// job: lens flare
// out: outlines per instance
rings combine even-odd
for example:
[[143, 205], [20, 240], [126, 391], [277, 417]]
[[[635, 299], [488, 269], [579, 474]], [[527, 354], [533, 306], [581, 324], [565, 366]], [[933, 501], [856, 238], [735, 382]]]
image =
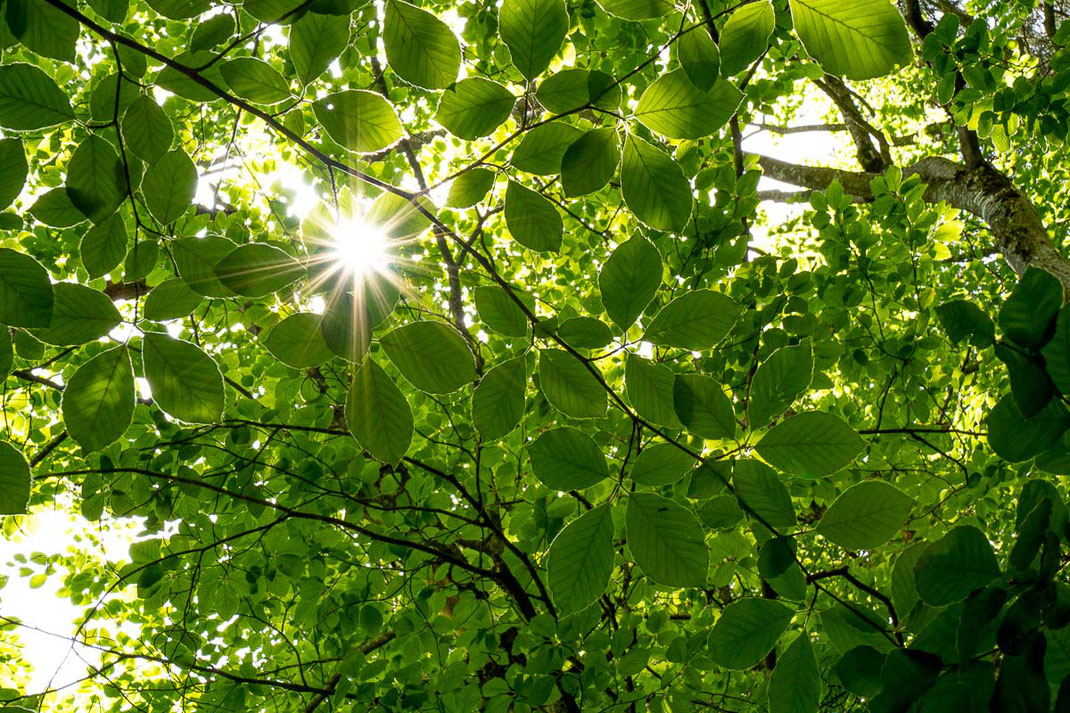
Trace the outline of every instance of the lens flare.
[[355, 278], [386, 272], [394, 259], [389, 239], [381, 229], [359, 219], [350, 219], [339, 223], [335, 228], [327, 251], [328, 259], [336, 264], [341, 271]]

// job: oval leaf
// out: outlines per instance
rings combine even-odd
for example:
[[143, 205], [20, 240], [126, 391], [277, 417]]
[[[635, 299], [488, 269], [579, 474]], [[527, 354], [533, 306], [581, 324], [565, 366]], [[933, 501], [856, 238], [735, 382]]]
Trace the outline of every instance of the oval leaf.
[[548, 573], [548, 584], [554, 603], [563, 614], [580, 611], [596, 601], [605, 590], [612, 573], [614, 553], [613, 542], [613, 521], [608, 504], [589, 511], [563, 528], [554, 539], [547, 553], [546, 566]]
[[828, 475], [845, 467], [861, 452], [865, 445], [859, 435], [839, 417], [828, 413], [811, 411], [798, 414], [780, 423], [764, 435], [755, 448], [762, 458], [774, 466], [791, 474], [812, 477]]
[[691, 511], [666, 498], [648, 493], [632, 493], [628, 498], [626, 517], [626, 530], [628, 546], [636, 562], [645, 574], [658, 584], [675, 587], [700, 587], [706, 585], [709, 554], [701, 525]]
[[385, 371], [370, 359], [366, 359], [354, 377], [346, 401], [345, 414], [350, 431], [361, 445], [377, 460], [393, 465], [401, 461], [411, 442], [413, 431], [413, 419], [410, 407], [403, 394]]
[[534, 475], [547, 487], [561, 491], [580, 490], [598, 483], [609, 475], [608, 466], [601, 450], [589, 436], [574, 428], [562, 427], [545, 432], [527, 447]]
[[120, 438], [130, 425], [135, 403], [134, 378], [127, 348], [120, 346], [99, 354], [81, 366], [73, 375], [64, 390], [62, 402], [63, 419], [69, 435], [87, 452], [99, 450]]
[[53, 288], [48, 273], [43, 266], [31, 257], [8, 248], [0, 248], [0, 324], [25, 328], [48, 327], [51, 321], [54, 304]]
[[758, 664], [773, 648], [793, 618], [794, 612], [790, 607], [773, 600], [748, 597], [726, 606], [710, 633], [708, 641], [711, 659], [719, 665], [732, 670], [743, 670]]
[[350, 90], [326, 96], [312, 104], [317, 119], [333, 140], [348, 150], [358, 153], [366, 153], [380, 150], [393, 144], [403, 136], [404, 132], [393, 106], [380, 94], [363, 90]]
[[499, 83], [480, 77], [474, 77], [461, 80], [450, 87], [442, 94], [435, 119], [451, 133], [461, 138], [470, 140], [489, 135], [510, 116], [516, 99], [511, 92]]
[[382, 37], [389, 65], [401, 78], [415, 85], [428, 89], [444, 89], [455, 81], [460, 67], [461, 53], [457, 39], [447, 25], [432, 14], [413, 5], [397, 0], [387, 0], [385, 18]]
[[912, 499], [894, 486], [878, 481], [866, 481], [853, 486], [841, 494], [826, 511], [817, 527], [817, 532], [833, 542], [851, 550], [870, 550], [885, 543], [896, 535], [909, 515], [913, 503]]
[[730, 331], [742, 309], [735, 301], [724, 295], [708, 290], [694, 290], [676, 298], [658, 312], [645, 331], [643, 339], [659, 346], [677, 347], [694, 351], [709, 349], [722, 340]]
[[451, 326], [438, 322], [416, 322], [393, 330], [380, 338], [380, 343], [387, 355], [405, 378], [414, 386], [428, 393], [441, 394], [453, 392], [476, 379], [474, 357], [467, 343], [458, 331]]
[[605, 415], [607, 404], [607, 393], [596, 376], [597, 367], [592, 364], [589, 368], [583, 364], [573, 355], [563, 350], [545, 349], [540, 352], [539, 361], [539, 382], [541, 390], [549, 403], [563, 413], [574, 418], [599, 418]]
[[518, 425], [524, 413], [525, 406], [526, 370], [524, 357], [517, 357], [492, 368], [482, 378], [473, 393], [472, 402], [472, 415], [473, 423], [483, 439], [494, 440], [505, 436]]

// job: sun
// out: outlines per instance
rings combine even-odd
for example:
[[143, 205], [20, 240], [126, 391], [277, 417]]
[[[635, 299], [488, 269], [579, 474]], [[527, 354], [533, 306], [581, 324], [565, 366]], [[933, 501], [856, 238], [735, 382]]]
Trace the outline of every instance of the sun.
[[381, 227], [373, 225], [359, 218], [352, 218], [340, 222], [334, 227], [327, 249], [327, 259], [336, 265], [340, 271], [355, 278], [385, 273], [397, 257], [393, 254], [391, 241]]

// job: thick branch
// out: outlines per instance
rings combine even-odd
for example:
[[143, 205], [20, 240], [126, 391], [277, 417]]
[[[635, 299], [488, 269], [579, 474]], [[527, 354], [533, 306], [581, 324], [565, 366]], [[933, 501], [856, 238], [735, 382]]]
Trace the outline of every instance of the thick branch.
[[[902, 169], [904, 176], [916, 175], [928, 185], [924, 199], [933, 203], [943, 201], [954, 207], [972, 214], [987, 224], [992, 233], [999, 251], [1016, 273], [1021, 274], [1029, 267], [1041, 268], [1056, 276], [1070, 294], [1070, 263], [1051, 244], [1047, 230], [1030, 199], [1016, 189], [1006, 176], [986, 163], [973, 167], [968, 167], [940, 157], [928, 157]], [[811, 189], [824, 190], [836, 179], [849, 194], [865, 200], [873, 199], [870, 181], [879, 175], [875, 174], [799, 165], [760, 155], [759, 163], [767, 175], [777, 180]]]
[[[890, 149], [887, 141], [883, 134], [868, 122], [861, 113], [850, 89], [837, 77], [827, 74], [824, 78], [815, 80], [815, 84], [835, 103], [843, 116], [849, 133], [856, 148], [856, 154], [860, 165], [867, 171], [879, 171], [891, 163]], [[874, 138], [879, 144], [879, 149], [874, 143]]]

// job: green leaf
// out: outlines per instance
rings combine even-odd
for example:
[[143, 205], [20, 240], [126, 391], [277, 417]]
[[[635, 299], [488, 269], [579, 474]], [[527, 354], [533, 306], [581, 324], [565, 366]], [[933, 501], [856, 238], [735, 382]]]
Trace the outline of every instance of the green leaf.
[[920, 598], [931, 606], [945, 606], [963, 600], [972, 592], [989, 584], [1000, 576], [1000, 569], [991, 545], [985, 535], [974, 526], [957, 526], [942, 538], [930, 544], [914, 564], [915, 585]]
[[952, 300], [935, 307], [938, 319], [951, 340], [956, 345], [963, 340], [969, 338], [971, 344], [980, 347], [990, 346], [994, 342], [995, 336], [995, 327], [991, 318], [973, 303], [965, 300]]
[[659, 443], [646, 447], [635, 460], [631, 473], [632, 480], [641, 485], [652, 486], [662, 486], [678, 482], [692, 470], [696, 463], [695, 458], [672, 443]]
[[734, 438], [737, 428], [733, 404], [719, 383], [701, 374], [676, 375], [673, 387], [673, 404], [675, 412], [683, 426], [692, 433], [703, 438], [717, 439]]
[[11, 32], [26, 48], [39, 55], [67, 62], [74, 62], [76, 58], [76, 44], [78, 39], [80, 26], [77, 20], [58, 9], [44, 2], [37, 0], [6, 0], [6, 17], [7, 25]]
[[1041, 351], [1044, 359], [1044, 368], [1051, 380], [1063, 395], [1070, 394], [1070, 306], [1060, 309], [1056, 321], [1056, 326], [1054, 335]]
[[561, 249], [563, 230], [563, 221], [553, 203], [540, 194], [511, 180], [506, 192], [504, 214], [509, 232], [516, 241], [529, 249], [541, 252], [555, 252]]
[[444, 89], [455, 81], [460, 67], [461, 54], [457, 39], [447, 25], [432, 14], [413, 5], [397, 0], [387, 0], [382, 37], [389, 66], [400, 77], [411, 84], [428, 89]]
[[888, 74], [898, 66], [905, 67], [911, 63], [913, 54], [905, 23], [894, 4], [886, 0], [854, 0], [850, 3], [839, 0], [790, 0], [790, 6], [795, 29], [807, 52], [818, 61], [826, 72], [855, 80], [871, 79]]
[[496, 286], [478, 286], [473, 291], [474, 301], [480, 320], [491, 330], [505, 336], [516, 337], [527, 337], [529, 329], [529, 322], [527, 317], [522, 310], [503, 288]]
[[117, 440], [125, 433], [131, 422], [135, 403], [134, 379], [127, 348], [119, 346], [97, 355], [78, 368], [65, 387], [62, 402], [63, 421], [71, 438], [87, 452], [97, 451]]
[[103, 337], [120, 324], [122, 317], [110, 299], [102, 292], [77, 284], [62, 282], [53, 285], [54, 304], [51, 319], [48, 328], [33, 331], [34, 336], [45, 343], [65, 346], [85, 344]]
[[556, 535], [547, 552], [546, 565], [550, 592], [554, 603], [561, 613], [579, 612], [595, 602], [605, 590], [613, 570], [614, 551], [613, 544], [613, 521], [609, 504], [592, 509], [571, 522]]
[[461, 138], [470, 140], [489, 135], [499, 126], [509, 118], [516, 100], [512, 93], [499, 83], [480, 77], [472, 77], [460, 81], [447, 88], [441, 96], [435, 119], [451, 133]]
[[182, 149], [176, 149], [165, 154], [162, 158], [147, 169], [140, 185], [148, 210], [155, 219], [164, 224], [171, 223], [180, 218], [192, 204], [196, 191], [198, 179], [197, 171], [192, 161]]
[[97, 82], [90, 95], [89, 106], [90, 116], [97, 121], [110, 123], [120, 118], [129, 106], [140, 94], [140, 88], [131, 75], [120, 76], [117, 72], [105, 76]]
[[165, 112], [153, 98], [147, 95], [138, 95], [126, 110], [122, 122], [122, 131], [126, 146], [133, 154], [150, 164], [156, 163], [170, 150], [174, 136], [172, 124]]
[[0, 515], [22, 514], [26, 512], [31, 486], [31, 474], [29, 466], [21, 453], [10, 444], [0, 441]]
[[85, 215], [73, 204], [65, 187], [51, 189], [39, 197], [29, 209], [29, 213], [39, 221], [52, 227], [65, 228], [80, 224], [86, 220]]
[[505, 361], [486, 372], [473, 392], [472, 403], [472, 421], [483, 440], [495, 440], [509, 434], [520, 422], [525, 410], [525, 396], [527, 377], [525, 357], [521, 356]]
[[191, 314], [203, 301], [203, 296], [193, 291], [184, 280], [176, 278], [167, 280], [154, 287], [147, 297], [144, 304], [144, 315], [146, 319], [157, 321], [163, 321], [183, 318]]
[[527, 446], [532, 469], [536, 478], [549, 488], [561, 491], [580, 490], [587, 488], [605, 479], [609, 474], [607, 462], [601, 450], [591, 437], [576, 429], [568, 427], [560, 427], [545, 432]]
[[730, 483], [733, 463], [729, 460], [717, 460], [712, 458], [700, 464], [693, 472], [687, 490], [687, 498], [692, 499], [702, 499], [709, 498], [722, 492]]
[[0, 139], [0, 209], [8, 207], [18, 196], [24, 187], [28, 172], [28, 167], [22, 141], [16, 138]]
[[219, 62], [215, 62], [217, 55], [207, 51], [200, 52], [183, 52], [174, 57], [176, 63], [189, 67], [206, 67], [199, 72], [199, 76], [209, 85], [218, 88], [218, 92], [171, 66], [166, 66], [156, 75], [155, 85], [193, 102], [211, 102], [221, 99], [220, 94], [225, 92], [226, 85], [221, 75]]
[[721, 495], [706, 501], [698, 510], [697, 514], [702, 524], [708, 528], [722, 530], [733, 528], [744, 518], [744, 511], [740, 508], [737, 498], [732, 495]]
[[[596, 349], [608, 345], [613, 339], [612, 330], [603, 322], [595, 318], [586, 316], [568, 318], [557, 327], [557, 336], [570, 346], [579, 349]], [[540, 324], [539, 329], [544, 327]]]
[[382, 336], [379, 341], [387, 355], [405, 378], [414, 386], [428, 393], [441, 394], [452, 392], [477, 379], [472, 351], [460, 333], [452, 326], [439, 322], [421, 321], [402, 326]]
[[767, 424], [773, 417], [783, 413], [810, 384], [813, 374], [813, 358], [810, 343], [785, 347], [774, 352], [757, 368], [751, 383], [748, 416], [750, 428], [758, 428]]
[[142, 240], [131, 248], [126, 257], [124, 265], [123, 279], [127, 282], [134, 282], [146, 278], [154, 268], [160, 256], [159, 244], [154, 240]]
[[649, 129], [670, 138], [681, 139], [696, 139], [713, 134], [731, 118], [742, 99], [742, 95], [733, 85], [722, 79], [718, 79], [709, 91], [696, 87], [683, 69], [676, 69], [663, 75], [648, 86], [641, 96], [635, 111], [635, 117]]
[[490, 169], [480, 168], [474, 168], [464, 173], [452, 181], [446, 201], [446, 206], [462, 209], [472, 207], [483, 201], [492, 189], [496, 178], [496, 173]]
[[992, 409], [986, 418], [988, 443], [998, 456], [1010, 462], [1021, 462], [1039, 455], [1058, 443], [1060, 438], [1070, 427], [1070, 414], [1059, 400], [1053, 399], [1039, 414], [1027, 419], [1021, 413], [1012, 395], [1005, 395]]
[[849, 465], [865, 446], [859, 435], [838, 416], [822, 412], [811, 411], [798, 414], [778, 424], [764, 435], [755, 447], [760, 456], [774, 466], [788, 473], [809, 477], [829, 475]]
[[794, 617], [794, 610], [777, 601], [752, 597], [746, 597], [725, 607], [710, 633], [708, 642], [711, 658], [716, 664], [732, 670], [743, 670], [758, 664], [773, 648]]
[[320, 332], [328, 348], [335, 354], [349, 361], [360, 362], [369, 351], [372, 338], [371, 333], [374, 326], [375, 318], [367, 300], [356, 300], [348, 292], [340, 295], [333, 295], [326, 305], [320, 323]]
[[5, 380], [12, 368], [14, 359], [13, 342], [12, 344], [11, 330], [5, 326], [0, 325], [0, 380]]
[[215, 273], [220, 282], [228, 289], [239, 295], [254, 297], [260, 297], [282, 290], [305, 275], [305, 269], [289, 255], [279, 248], [262, 243], [250, 243], [237, 247], [215, 265]]
[[607, 314], [618, 327], [626, 331], [642, 313], [652, 300], [661, 284], [663, 270], [660, 253], [646, 238], [638, 234], [618, 245], [600, 270], [598, 279], [602, 302]]
[[[925, 651], [905, 649], [894, 649], [887, 654], [881, 673], [882, 690], [870, 703], [869, 707], [872, 713], [890, 713], [912, 710], [915, 700], [934, 684], [942, 667], [940, 658]], [[993, 707], [993, 710], [1008, 710], [1000, 707]]]
[[776, 536], [762, 542], [760, 546], [760, 552], [758, 562], [758, 571], [760, 576], [770, 581], [775, 580], [789, 570], [796, 561], [797, 544], [793, 536]]
[[303, 15], [291, 25], [289, 40], [289, 54], [298, 78], [306, 85], [318, 78], [339, 55], [345, 50], [349, 43], [350, 18], [346, 16], [334, 16], [309, 12]]
[[[236, 27], [234, 19], [231, 15], [223, 13], [215, 15], [207, 20], [197, 24], [189, 44], [189, 49], [194, 52], [211, 49], [224, 42], [233, 38]], [[121, 0], [124, 4], [126, 0]]]
[[619, 162], [620, 152], [616, 130], [612, 128], [591, 129], [567, 147], [561, 162], [562, 188], [565, 196], [571, 197], [583, 195], [597, 191], [609, 183], [616, 171]]
[[[371, 225], [377, 227], [387, 238], [398, 241], [410, 241], [415, 239], [432, 225], [427, 215], [405, 197], [392, 192], [383, 192], [372, 204], [364, 216], [364, 220]], [[435, 215], [435, 205], [423, 196], [417, 199], [420, 207]]]
[[207, 236], [203, 238], [181, 238], [173, 242], [171, 246], [174, 259], [181, 277], [194, 291], [209, 297], [233, 297], [234, 293], [223, 285], [216, 276], [215, 266], [235, 249], [235, 244], [225, 238], [214, 236]]
[[321, 333], [320, 325], [321, 319], [319, 315], [310, 313], [297, 313], [287, 317], [274, 326], [263, 341], [265, 348], [285, 364], [298, 369], [304, 369], [317, 366], [331, 359], [334, 355], [327, 345]]
[[120, 23], [124, 21], [128, 12], [128, 0], [89, 0], [89, 4], [97, 14], [111, 22], [116, 23]]
[[209, 9], [209, 0], [145, 0], [148, 5], [161, 15], [174, 20], [182, 20], [195, 17]]
[[796, 523], [796, 514], [787, 489], [773, 470], [760, 462], [748, 459], [736, 460], [733, 475], [733, 484], [736, 496], [747, 508], [763, 520], [770, 527], [780, 530], [793, 528]]
[[67, 168], [66, 186], [68, 196], [73, 204], [87, 217], [96, 224], [113, 213], [127, 196], [127, 186], [123, 164], [109, 142], [92, 134], [84, 140], [74, 152]]
[[14, 63], [0, 66], [0, 127], [16, 130], [31, 130], [45, 128], [64, 123], [75, 117], [68, 97], [48, 75], [38, 68], [29, 64]]
[[525, 78], [531, 81], [547, 68], [560, 47], [569, 29], [569, 18], [565, 3], [560, 0], [504, 0], [499, 8], [498, 25], [499, 35], [510, 51], [513, 64]]
[[142, 353], [145, 376], [150, 386], [154, 402], [163, 410], [175, 418], [190, 423], [214, 423], [222, 416], [225, 403], [224, 382], [218, 366], [214, 360], [195, 345], [185, 341], [171, 338], [162, 334], [150, 333], [145, 335], [142, 344]]
[[694, 86], [701, 90], [706, 91], [710, 90], [718, 80], [720, 71], [720, 53], [705, 27], [701, 26], [682, 35], [676, 45], [679, 60], [684, 71]]
[[821, 700], [821, 672], [808, 635], [804, 630], [778, 659], [770, 679], [768, 692], [770, 713], [817, 713]]
[[630, 134], [625, 142], [621, 167], [621, 190], [627, 206], [639, 220], [654, 229], [677, 232], [684, 228], [691, 216], [693, 199], [690, 185], [676, 162], [653, 145]]
[[226, 83], [235, 94], [254, 103], [268, 105], [277, 104], [291, 97], [288, 81], [268, 63], [252, 57], [238, 57], [225, 61], [220, 68], [220, 73]]
[[892, 641], [881, 632], [887, 633], [887, 625], [883, 623], [881, 617], [871, 612], [864, 606], [860, 607], [857, 603], [851, 603], [850, 609], [843, 605], [836, 604], [821, 613], [820, 620], [824, 634], [837, 651], [844, 653], [858, 646], [866, 645], [885, 653], [894, 648]]
[[350, 90], [326, 96], [312, 104], [317, 119], [331, 138], [346, 149], [359, 153], [374, 152], [392, 145], [404, 136], [404, 131], [392, 105], [380, 94], [363, 90]]
[[621, 100], [621, 89], [611, 75], [601, 71], [590, 71], [582, 69], [565, 69], [550, 76], [541, 83], [536, 92], [536, 97], [545, 109], [554, 114], [572, 113], [590, 104], [606, 110], [617, 109]]
[[693, 512], [664, 497], [648, 493], [632, 493], [628, 497], [625, 521], [628, 547], [634, 559], [645, 575], [658, 584], [673, 587], [701, 587], [706, 585], [709, 555], [701, 526]]
[[727, 77], [737, 74], [747, 68], [768, 49], [769, 38], [775, 26], [775, 15], [773, 5], [767, 0], [760, 1], [744, 5], [733, 12], [722, 28], [719, 43], [722, 74]]
[[583, 130], [560, 121], [556, 121], [539, 125], [527, 132], [513, 153], [510, 161], [516, 169], [537, 175], [555, 175], [561, 173], [563, 158], [569, 146], [585, 134]]
[[304, 0], [244, 0], [241, 7], [251, 16], [265, 23], [274, 24], [283, 16], [303, 8], [305, 5], [309, 5], [311, 13], [324, 11], [316, 6], [323, 4], [322, 0], [312, 0], [308, 3]]
[[880, 676], [886, 655], [873, 647], [862, 645], [849, 650], [836, 664], [833, 669], [845, 688], [856, 695], [867, 698], [872, 698], [880, 693], [882, 685]]
[[1052, 337], [1058, 312], [1062, 306], [1063, 298], [1063, 287], [1059, 280], [1045, 270], [1030, 267], [1022, 276], [1012, 292], [999, 311], [998, 322], [1003, 334], [1021, 346], [1032, 348], [1040, 348]]
[[628, 398], [632, 406], [642, 418], [655, 424], [678, 429], [681, 425], [674, 409], [674, 373], [666, 366], [651, 362], [634, 354], [628, 354], [625, 366], [625, 382]]
[[892, 539], [900, 530], [909, 515], [913, 503], [912, 499], [895, 487], [880, 481], [864, 481], [853, 486], [841, 494], [826, 511], [816, 529], [817, 533], [837, 544], [852, 550], [871, 550]]
[[592, 364], [587, 367], [571, 354], [563, 350], [553, 349], [542, 349], [539, 358], [539, 384], [544, 395], [551, 405], [566, 415], [576, 418], [600, 418], [605, 415], [607, 403], [607, 393], [596, 377], [597, 367]]
[[672, 12], [675, 8], [673, 4], [667, 0], [598, 0], [600, 6], [607, 12], [617, 17], [628, 20], [637, 21], [662, 17]]
[[411, 442], [413, 431], [413, 415], [405, 397], [385, 371], [370, 359], [365, 359], [352, 381], [346, 403], [345, 413], [349, 429], [360, 444], [377, 460], [394, 465], [401, 461]]
[[695, 351], [710, 349], [726, 337], [742, 310], [736, 302], [727, 296], [708, 290], [701, 289], [688, 292], [674, 299], [659, 311], [645, 331], [643, 339], [659, 346], [674, 347]]
[[7, 248], [0, 248], [0, 324], [23, 328], [48, 327], [51, 321], [54, 303], [53, 288], [47, 271], [32, 257]]

